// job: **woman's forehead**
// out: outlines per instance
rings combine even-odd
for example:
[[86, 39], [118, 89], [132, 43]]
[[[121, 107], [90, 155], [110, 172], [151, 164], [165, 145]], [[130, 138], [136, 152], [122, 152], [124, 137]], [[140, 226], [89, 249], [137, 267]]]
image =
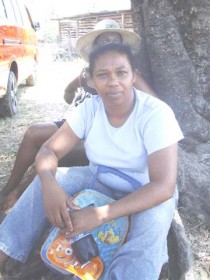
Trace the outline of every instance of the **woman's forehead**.
[[97, 57], [94, 64], [95, 64], [95, 67], [93, 68], [104, 68], [107, 66], [121, 67], [125, 66], [129, 64], [129, 61], [126, 54], [118, 52], [119, 51], [110, 51], [106, 52]]

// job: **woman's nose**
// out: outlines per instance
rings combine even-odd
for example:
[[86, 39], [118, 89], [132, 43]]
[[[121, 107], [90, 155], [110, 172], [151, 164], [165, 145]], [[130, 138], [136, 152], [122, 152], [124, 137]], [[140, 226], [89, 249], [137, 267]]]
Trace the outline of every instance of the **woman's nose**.
[[116, 75], [111, 75], [108, 82], [109, 82], [109, 85], [117, 85], [119, 83], [118, 78]]

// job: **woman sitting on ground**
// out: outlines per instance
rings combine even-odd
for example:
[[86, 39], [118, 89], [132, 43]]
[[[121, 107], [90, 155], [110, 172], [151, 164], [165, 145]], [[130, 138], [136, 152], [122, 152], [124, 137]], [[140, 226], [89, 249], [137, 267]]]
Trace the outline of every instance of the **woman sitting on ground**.
[[[6, 185], [1, 192], [0, 208], [6, 211], [14, 204], [17, 199], [34, 178], [36, 174], [35, 170], [29, 175], [26, 181], [21, 183], [21, 181], [28, 168], [33, 165], [36, 155], [42, 144], [54, 134], [63, 124], [64, 120], [53, 122], [41, 122], [33, 124], [29, 127], [25, 133], [22, 141], [18, 150], [13, 169]], [[101, 45], [113, 42], [123, 43], [131, 46], [133, 51], [136, 52], [139, 50], [140, 42], [140, 38], [136, 33], [129, 31], [120, 28], [119, 24], [113, 20], [107, 19], [101, 21], [96, 24], [94, 31], [84, 35], [77, 41], [77, 50], [86, 61], [88, 61], [87, 51], [90, 52], [92, 48], [95, 48]], [[64, 98], [67, 103], [71, 104], [75, 96], [75, 93], [79, 87], [83, 87], [85, 91], [89, 92], [96, 95], [96, 91], [91, 87], [87, 85], [88, 81], [88, 72], [83, 70], [80, 76], [76, 77], [66, 88]], [[59, 165], [63, 166], [84, 165], [89, 164], [84, 150], [83, 142], [80, 142], [70, 153], [60, 160]], [[138, 72], [136, 75], [135, 87], [151, 95], [156, 96], [154, 92], [147, 84]], [[88, 43], [84, 46], [83, 41], [85, 40]]]
[[[177, 164], [177, 143], [183, 136], [173, 112], [169, 106], [158, 99], [137, 90], [133, 87], [136, 77], [133, 53], [128, 46], [117, 44], [110, 44], [95, 49], [90, 55], [89, 71], [92, 84], [97, 91], [98, 95], [85, 100], [81, 105], [77, 107], [73, 118], [69, 118], [57, 132], [47, 141], [42, 146], [36, 158], [36, 166], [38, 174], [36, 178], [10, 211], [0, 227], [0, 263], [2, 270], [9, 257], [25, 263], [31, 251], [36, 245], [44, 229], [49, 223], [60, 228], [74, 237], [80, 233], [92, 230], [104, 223], [123, 216], [130, 216], [130, 226], [126, 241], [115, 255], [104, 277], [105, 280], [117, 279], [115, 280], [130, 279], [134, 280], [145, 279], [158, 280], [162, 265], [167, 261], [167, 237], [177, 203], [176, 188]], [[105, 173], [98, 177], [94, 185], [93, 189], [111, 197], [117, 201], [100, 207], [87, 207], [79, 210], [72, 202], [71, 197], [88, 187], [97, 171], [99, 165], [105, 165], [119, 170], [139, 181], [139, 186], [135, 189], [119, 177]], [[64, 155], [72, 150], [82, 139], [90, 165], [81, 167], [58, 168], [58, 162]], [[69, 208], [76, 210], [69, 215]]]

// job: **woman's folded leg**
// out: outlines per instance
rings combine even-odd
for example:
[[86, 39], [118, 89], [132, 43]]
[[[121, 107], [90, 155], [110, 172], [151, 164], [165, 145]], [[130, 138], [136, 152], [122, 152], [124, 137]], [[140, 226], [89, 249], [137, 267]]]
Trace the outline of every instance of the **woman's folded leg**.
[[167, 236], [174, 214], [176, 202], [174, 198], [173, 198], [153, 208], [131, 216], [130, 227], [126, 243], [119, 249], [112, 262], [105, 279], [114, 280], [120, 279], [145, 280], [158, 280], [162, 265], [168, 260], [167, 249]]

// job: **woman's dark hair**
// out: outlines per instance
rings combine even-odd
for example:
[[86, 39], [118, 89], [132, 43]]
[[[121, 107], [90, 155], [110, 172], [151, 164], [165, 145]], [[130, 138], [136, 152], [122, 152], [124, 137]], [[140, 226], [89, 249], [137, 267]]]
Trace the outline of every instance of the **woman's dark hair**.
[[133, 71], [136, 69], [135, 65], [135, 61], [134, 56], [132, 52], [130, 47], [127, 45], [121, 44], [111, 43], [95, 48], [91, 53], [89, 59], [89, 73], [92, 78], [95, 65], [95, 62], [100, 55], [102, 55], [110, 51], [115, 51], [119, 53], [124, 54], [126, 55]]

